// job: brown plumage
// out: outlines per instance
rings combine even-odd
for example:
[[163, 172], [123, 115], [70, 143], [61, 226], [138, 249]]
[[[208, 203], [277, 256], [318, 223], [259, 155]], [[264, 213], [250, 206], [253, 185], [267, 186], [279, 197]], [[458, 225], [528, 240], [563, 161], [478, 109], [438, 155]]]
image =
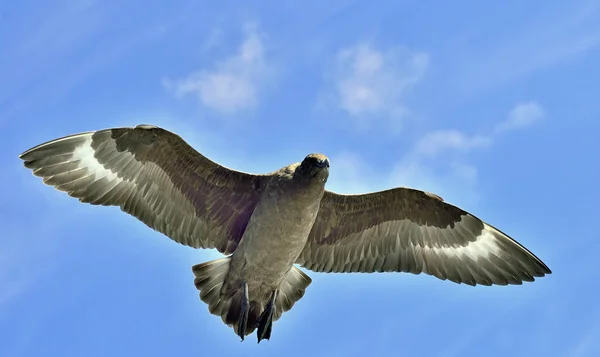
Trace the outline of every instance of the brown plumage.
[[295, 263], [317, 272], [399, 272], [424, 273], [458, 283], [490, 285], [520, 284], [551, 273], [550, 269], [532, 253], [505, 234], [474, 216], [446, 202], [434, 194], [407, 188], [400, 188], [360, 195], [341, 195], [324, 190], [329, 171], [329, 160], [321, 154], [309, 154], [303, 161], [264, 175], [255, 175], [232, 170], [217, 164], [197, 152], [178, 136], [161, 128], [140, 124], [135, 128], [115, 128], [73, 135], [36, 146], [20, 155], [26, 166], [47, 183], [83, 202], [99, 205], [116, 206], [179, 243], [195, 248], [215, 248], [228, 257], [194, 266], [195, 284], [211, 313], [219, 316], [243, 338], [258, 328], [258, 340], [270, 338], [272, 324], [302, 297], [312, 279], [295, 267]]

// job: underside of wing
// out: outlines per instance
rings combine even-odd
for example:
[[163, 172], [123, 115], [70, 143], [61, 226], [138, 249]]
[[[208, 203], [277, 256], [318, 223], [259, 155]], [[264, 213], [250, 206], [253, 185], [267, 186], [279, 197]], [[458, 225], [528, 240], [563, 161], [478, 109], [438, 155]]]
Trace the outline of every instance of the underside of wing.
[[211, 161], [196, 151], [178, 136], [164, 129], [148, 125], [141, 125], [134, 128], [116, 128], [78, 134], [54, 140], [37, 146], [20, 155], [26, 167], [30, 169], [46, 183], [86, 203], [118, 207], [137, 218], [152, 228], [163, 233], [177, 242], [196, 248], [215, 248], [226, 254], [231, 253], [237, 245], [259, 198], [264, 176], [248, 174], [228, 169]]
[[306, 246], [297, 262], [310, 270], [322, 272], [409, 272], [415, 274], [425, 273], [458, 283], [490, 285], [520, 284], [551, 273], [550, 269], [531, 252], [504, 233], [463, 210], [444, 202], [437, 196], [421, 191], [403, 188], [362, 195], [343, 195], [327, 192], [322, 201], [320, 211]]

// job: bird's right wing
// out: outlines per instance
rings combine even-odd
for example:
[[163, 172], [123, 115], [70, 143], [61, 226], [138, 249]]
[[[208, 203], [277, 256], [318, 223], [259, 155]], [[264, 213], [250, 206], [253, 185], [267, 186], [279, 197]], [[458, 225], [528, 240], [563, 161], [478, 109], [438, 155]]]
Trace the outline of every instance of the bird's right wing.
[[124, 211], [136, 217], [150, 227], [185, 245], [197, 248], [216, 248], [226, 255], [235, 250], [258, 201], [266, 176], [248, 174], [228, 169], [208, 159], [196, 151], [177, 135], [161, 128], [145, 125], [132, 128], [116, 128], [78, 134], [54, 140], [37, 146], [20, 155], [26, 167], [33, 170], [34, 175], [42, 177], [45, 184], [51, 185], [86, 203], [119, 207]]
[[421, 191], [405, 188], [396, 189], [360, 195], [341, 195], [326, 191], [321, 203], [321, 207], [305, 248], [296, 263], [310, 270], [321, 272], [386, 272], [399, 271], [417, 274], [422, 272], [459, 283], [491, 285], [519, 284], [550, 273], [548, 267], [528, 250], [502, 232], [467, 212], [445, 202], [437, 196]]

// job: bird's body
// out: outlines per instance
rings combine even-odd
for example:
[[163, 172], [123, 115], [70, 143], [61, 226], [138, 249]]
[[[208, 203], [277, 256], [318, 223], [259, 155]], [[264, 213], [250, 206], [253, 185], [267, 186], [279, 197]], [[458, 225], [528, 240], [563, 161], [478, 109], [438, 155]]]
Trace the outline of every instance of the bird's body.
[[255, 296], [265, 295], [264, 289], [272, 289], [266, 291], [266, 297], [270, 295], [271, 291], [279, 285], [292, 267], [305, 246], [312, 226], [318, 214], [320, 199], [324, 191], [324, 182], [316, 182], [312, 181], [302, 182], [293, 179], [294, 166], [281, 170], [272, 178], [256, 207], [232, 259], [229, 276], [234, 277], [246, 277], [249, 289], [249, 294]]
[[304, 177], [299, 180], [298, 164], [293, 164], [275, 172], [267, 184], [259, 202], [256, 206], [238, 246], [230, 261], [229, 271], [225, 279], [223, 292], [226, 297], [238, 291], [243, 282], [247, 283], [250, 302], [263, 306], [267, 304], [273, 291], [277, 290], [292, 268], [306, 244], [312, 227], [318, 213], [326, 179], [322, 174], [317, 177]]
[[329, 160], [322, 154], [310, 154], [302, 161], [265, 175], [254, 175], [228, 169], [211, 161], [197, 152], [176, 135], [158, 127], [142, 125], [135, 128], [117, 128], [73, 135], [36, 146], [21, 155], [27, 167], [49, 184], [84, 202], [118, 207], [179, 243], [196, 248], [214, 248], [229, 256], [192, 267], [201, 300], [207, 303], [210, 312], [221, 317], [242, 338], [257, 329], [258, 340], [270, 338], [273, 323], [302, 297], [312, 280], [294, 264], [319, 272], [399, 272], [424, 273], [457, 283], [492, 285], [520, 284], [551, 273], [547, 266], [525, 248], [502, 232], [467, 212], [445, 202], [434, 194], [407, 188], [400, 188], [360, 195], [341, 195], [325, 190], [329, 169]]

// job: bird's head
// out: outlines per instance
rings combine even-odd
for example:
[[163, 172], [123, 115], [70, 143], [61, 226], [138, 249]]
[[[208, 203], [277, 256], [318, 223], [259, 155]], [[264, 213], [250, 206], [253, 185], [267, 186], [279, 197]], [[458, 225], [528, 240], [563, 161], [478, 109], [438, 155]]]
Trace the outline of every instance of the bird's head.
[[330, 164], [329, 160], [325, 155], [321, 154], [309, 154], [301, 163], [297, 171], [305, 177], [316, 178], [322, 179], [323, 181], [327, 180], [329, 173], [329, 168]]

